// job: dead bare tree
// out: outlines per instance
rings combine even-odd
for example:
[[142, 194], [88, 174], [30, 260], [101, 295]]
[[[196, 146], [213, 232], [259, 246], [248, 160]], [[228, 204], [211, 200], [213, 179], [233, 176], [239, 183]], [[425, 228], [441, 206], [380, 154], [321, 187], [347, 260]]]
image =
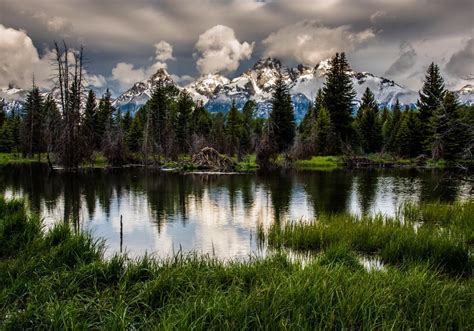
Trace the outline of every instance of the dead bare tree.
[[59, 143], [55, 144], [56, 148], [55, 153], [59, 164], [68, 169], [77, 169], [89, 153], [90, 147], [85, 144], [84, 140], [80, 133], [81, 117], [81, 98], [84, 86], [83, 85], [84, 74], [83, 63], [83, 49], [82, 45], [78, 51], [69, 48], [65, 42], [61, 46], [55, 42], [56, 61], [57, 69], [57, 85], [60, 94], [61, 110], [61, 125], [59, 139]]

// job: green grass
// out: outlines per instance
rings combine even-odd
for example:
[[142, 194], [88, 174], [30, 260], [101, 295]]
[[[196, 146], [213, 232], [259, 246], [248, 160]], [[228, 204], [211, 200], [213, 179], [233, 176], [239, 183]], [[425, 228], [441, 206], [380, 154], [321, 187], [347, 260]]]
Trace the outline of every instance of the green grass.
[[255, 171], [259, 168], [258, 167], [256, 160], [256, 156], [255, 154], [251, 154], [243, 157], [243, 160], [237, 163], [236, 171], [249, 172]]
[[[282, 224], [276, 223], [272, 225], [267, 233], [259, 233], [259, 238], [266, 238], [270, 246], [313, 251], [324, 250], [334, 245], [347, 245], [356, 252], [378, 255], [385, 262], [394, 265], [402, 265], [412, 263], [427, 263], [439, 271], [454, 275], [467, 276], [471, 274], [473, 265], [472, 250], [472, 234], [474, 227], [474, 202], [468, 202], [451, 205], [425, 205], [418, 208], [412, 205], [408, 205], [402, 208], [397, 218], [390, 218], [379, 215], [374, 217], [368, 216], [360, 217], [346, 214], [336, 215], [320, 215], [317, 220], [310, 222], [286, 222]], [[423, 222], [421, 227], [418, 222]]]
[[[34, 163], [38, 162], [38, 158], [36, 155], [33, 157], [23, 157], [21, 153], [0, 153], [0, 165], [13, 164], [27, 164]], [[41, 154], [40, 162], [47, 162], [46, 155], [47, 154]]]
[[24, 204], [19, 201], [6, 202], [0, 197], [0, 241], [2, 249], [0, 259], [0, 328], [4, 330], [35, 329], [188, 329], [209, 330], [236, 329], [456, 329], [473, 329], [474, 325], [474, 288], [472, 278], [451, 278], [434, 271], [426, 264], [409, 265], [405, 268], [387, 267], [385, 271], [367, 271], [361, 266], [349, 245], [332, 246], [319, 258], [304, 265], [289, 260], [284, 254], [276, 254], [263, 259], [254, 259], [248, 262], [223, 262], [213, 258], [194, 255], [180, 255], [164, 260], [156, 260], [146, 256], [137, 260], [130, 260], [123, 256], [116, 256], [108, 260], [103, 258], [101, 245], [86, 234], [75, 234], [67, 224], [62, 223], [43, 233], [37, 217], [26, 212]]
[[314, 156], [310, 159], [306, 160], [297, 160], [295, 163], [295, 168], [298, 170], [322, 170], [329, 171], [333, 170], [340, 169], [343, 165], [339, 157], [335, 156]]

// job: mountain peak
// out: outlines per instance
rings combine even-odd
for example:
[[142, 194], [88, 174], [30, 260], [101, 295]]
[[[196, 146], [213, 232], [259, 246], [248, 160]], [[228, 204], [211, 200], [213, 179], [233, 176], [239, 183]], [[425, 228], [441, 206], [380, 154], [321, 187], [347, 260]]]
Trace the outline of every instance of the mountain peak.
[[166, 84], [174, 84], [174, 81], [166, 70], [167, 69], [162, 68], [158, 68], [156, 72], [148, 79], [147, 80], [151, 82], [155, 82], [161, 80]]
[[281, 61], [278, 59], [270, 57], [266, 57], [268, 58], [263, 58], [256, 62], [253, 67], [254, 70], [258, 70], [266, 68], [277, 70], [281, 69], [282, 65], [281, 66]]

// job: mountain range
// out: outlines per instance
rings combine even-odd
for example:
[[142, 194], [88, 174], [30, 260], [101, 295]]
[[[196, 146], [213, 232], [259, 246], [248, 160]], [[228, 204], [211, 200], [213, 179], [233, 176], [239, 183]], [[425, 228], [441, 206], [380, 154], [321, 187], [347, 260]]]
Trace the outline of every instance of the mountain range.
[[[330, 68], [329, 60], [325, 60], [313, 67], [306, 66], [301, 64], [295, 67], [284, 67], [278, 59], [266, 58], [258, 61], [249, 69], [233, 79], [229, 79], [219, 74], [209, 74], [202, 76], [186, 86], [178, 88], [187, 90], [196, 102], [201, 102], [210, 112], [227, 112], [233, 100], [240, 110], [248, 99], [255, 101], [257, 106], [256, 116], [266, 117], [271, 108], [271, 97], [274, 85], [280, 72], [281, 72], [289, 88], [297, 121], [301, 120], [306, 112], [311, 101], [313, 101], [319, 88], [323, 87], [326, 74]], [[402, 105], [415, 105], [418, 98], [418, 92], [406, 88], [388, 79], [365, 72], [349, 71], [356, 93], [355, 102], [356, 108], [367, 86], [371, 89], [380, 105], [391, 107], [398, 98]], [[159, 70], [146, 80], [136, 83], [113, 101], [113, 105], [122, 112], [129, 111], [133, 113], [148, 101], [152, 94], [153, 87], [156, 81], [162, 80], [167, 84], [176, 84], [164, 68]], [[27, 91], [11, 87], [0, 91], [0, 98], [5, 99], [7, 111], [21, 108]], [[466, 85], [457, 92], [460, 101], [465, 104], [474, 105], [474, 90], [472, 85]]]

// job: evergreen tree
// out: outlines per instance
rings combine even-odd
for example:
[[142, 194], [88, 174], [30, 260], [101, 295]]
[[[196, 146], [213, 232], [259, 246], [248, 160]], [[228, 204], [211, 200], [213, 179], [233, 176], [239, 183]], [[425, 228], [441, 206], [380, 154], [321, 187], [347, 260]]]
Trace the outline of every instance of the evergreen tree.
[[201, 105], [197, 105], [192, 115], [192, 127], [191, 129], [192, 133], [202, 138], [207, 138], [210, 133], [212, 125], [212, 119], [210, 114], [205, 107]]
[[177, 109], [177, 116], [176, 135], [177, 145], [180, 153], [184, 153], [189, 152], [190, 148], [191, 140], [191, 126], [193, 108], [194, 104], [192, 98], [186, 91], [182, 91], [180, 95], [178, 100]]
[[98, 126], [97, 122], [99, 118], [97, 111], [97, 105], [95, 93], [91, 90], [89, 90], [87, 99], [84, 111], [83, 129], [83, 133], [89, 144], [92, 144], [95, 148], [99, 147], [98, 144], [100, 138], [99, 137]]
[[329, 111], [325, 107], [321, 107], [319, 110], [317, 119], [315, 125], [315, 149], [317, 154], [322, 155], [329, 155], [335, 152], [336, 147], [335, 134]]
[[429, 140], [430, 136], [431, 118], [436, 110], [440, 107], [443, 101], [445, 93], [445, 87], [443, 78], [441, 76], [439, 68], [435, 63], [431, 63], [428, 68], [425, 77], [422, 88], [419, 93], [419, 99], [417, 103], [419, 112], [418, 114], [421, 125], [421, 138], [426, 147], [425, 151], [428, 151], [431, 144]]
[[135, 116], [132, 120], [131, 126], [126, 135], [126, 142], [128, 150], [132, 152], [139, 152], [141, 147], [143, 143], [143, 136], [144, 126], [143, 119], [145, 111], [142, 107], [135, 115]]
[[395, 139], [395, 145], [397, 149], [400, 156], [409, 157], [416, 157], [421, 153], [423, 149], [423, 145], [421, 141], [421, 125], [418, 114], [412, 110], [407, 108], [403, 113], [401, 120], [400, 126], [398, 130], [397, 135]]
[[385, 144], [385, 150], [392, 153], [396, 152], [397, 150], [395, 143], [399, 128], [400, 128], [402, 116], [401, 107], [398, 98], [397, 99], [392, 112], [391, 116], [385, 127], [384, 128]]
[[240, 142], [240, 146], [243, 153], [250, 153], [253, 149], [252, 139], [254, 123], [254, 113], [256, 105], [254, 101], [248, 100], [245, 104], [242, 111], [242, 129]]
[[443, 102], [435, 111], [431, 119], [430, 144], [432, 155], [434, 159], [444, 158], [447, 160], [454, 160], [461, 157], [462, 151], [467, 139], [466, 131], [460, 118], [459, 109], [459, 104], [456, 96], [453, 92], [447, 91], [445, 94]]
[[366, 153], [372, 153], [377, 152], [380, 150], [382, 143], [382, 129], [380, 123], [378, 112], [378, 106], [374, 96], [370, 89], [367, 88], [363, 96], [361, 105], [359, 109], [356, 121], [359, 138], [362, 147]]
[[31, 156], [35, 153], [41, 153], [44, 149], [43, 111], [43, 100], [37, 87], [33, 84], [32, 88], [28, 93], [24, 110], [25, 112], [21, 135], [22, 137], [23, 154]]
[[225, 120], [225, 116], [223, 112], [219, 112], [212, 115], [212, 124], [210, 136], [212, 137], [212, 141], [211, 145], [217, 150], [221, 153], [225, 153], [226, 139]]
[[1, 129], [6, 120], [6, 112], [4, 108], [4, 100], [2, 99], [0, 99], [0, 129]]
[[229, 155], [233, 156], [237, 153], [240, 157], [240, 137], [241, 125], [240, 114], [235, 104], [235, 100], [233, 99], [232, 104], [227, 116], [226, 127], [226, 137]]
[[323, 93], [324, 105], [329, 112], [334, 128], [336, 135], [343, 141], [348, 141], [352, 134], [352, 103], [356, 94], [353, 88], [352, 81], [349, 72], [351, 70], [344, 53], [338, 53], [331, 59], [331, 67], [326, 77], [323, 89]]
[[272, 97], [272, 109], [269, 116], [269, 139], [275, 141], [278, 152], [286, 151], [293, 143], [295, 135], [295, 128], [296, 126], [294, 116], [294, 112], [289, 91], [284, 81], [282, 74], [280, 73], [275, 85], [274, 91]]
[[166, 138], [165, 134], [165, 130], [167, 115], [168, 98], [166, 88], [163, 81], [159, 80], [156, 84], [151, 98], [148, 102], [147, 113], [143, 143], [146, 144], [143, 146], [145, 155], [152, 154], [160, 154], [164, 152], [165, 142]]
[[48, 153], [53, 151], [56, 147], [56, 145], [59, 141], [61, 130], [61, 116], [58, 108], [54, 99], [50, 93], [44, 103], [44, 111], [43, 111], [45, 119], [44, 123], [45, 135], [46, 149]]
[[96, 148], [101, 148], [104, 136], [107, 126], [109, 123], [115, 110], [112, 105], [111, 98], [111, 94], [108, 88], [105, 93], [101, 99], [100, 99], [98, 108], [96, 114], [94, 123], [94, 127], [96, 142]]
[[130, 113], [130, 111], [127, 111], [121, 119], [121, 127], [124, 133], [128, 132], [130, 130], [132, 123], [133, 119]]

